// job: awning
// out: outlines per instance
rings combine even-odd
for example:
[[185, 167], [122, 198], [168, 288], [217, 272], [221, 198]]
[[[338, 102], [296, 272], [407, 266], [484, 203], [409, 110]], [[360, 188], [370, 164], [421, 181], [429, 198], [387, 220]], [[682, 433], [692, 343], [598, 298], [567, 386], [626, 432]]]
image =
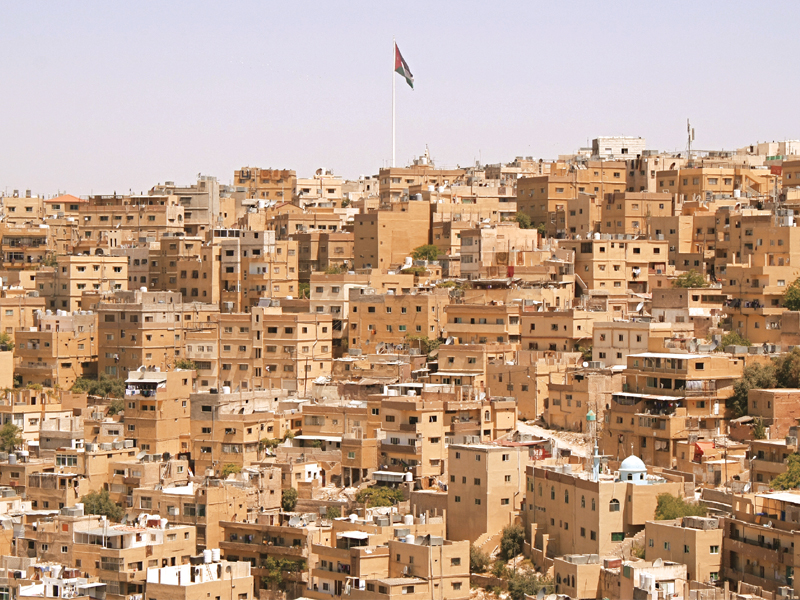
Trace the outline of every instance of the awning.
[[377, 481], [392, 482], [402, 482], [405, 478], [405, 473], [400, 472], [386, 471], [374, 471], [371, 476], [373, 480]]
[[313, 435], [297, 435], [292, 439], [299, 440], [318, 440], [330, 442], [341, 442], [343, 437], [339, 436], [335, 436]]
[[337, 537], [345, 538], [362, 540], [366, 540], [369, 538], [369, 534], [365, 532], [359, 531], [344, 531], [346, 532], [337, 533]]

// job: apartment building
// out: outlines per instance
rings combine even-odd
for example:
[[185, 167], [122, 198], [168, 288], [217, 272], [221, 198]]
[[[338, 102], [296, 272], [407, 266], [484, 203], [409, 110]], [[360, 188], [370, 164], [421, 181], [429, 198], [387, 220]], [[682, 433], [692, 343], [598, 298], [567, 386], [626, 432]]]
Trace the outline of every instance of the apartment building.
[[348, 336], [351, 310], [350, 305], [350, 289], [364, 290], [368, 287], [370, 277], [366, 274], [346, 273], [331, 274], [319, 273], [312, 273], [309, 278], [310, 312], [316, 314], [330, 314], [332, 319], [332, 338], [334, 351], [336, 358], [340, 357], [349, 343]]
[[622, 374], [608, 369], [578, 367], [567, 370], [566, 374], [558, 373], [548, 384], [549, 399], [545, 399], [544, 421], [552, 428], [589, 433], [587, 417], [590, 410], [596, 422], [602, 422], [606, 404], [610, 402], [613, 393], [622, 391]]
[[185, 564], [147, 569], [145, 590], [148, 598], [168, 598], [172, 600], [186, 600], [211, 597], [223, 600], [253, 600], [254, 578], [251, 574], [251, 565], [246, 562], [231, 562], [224, 560], [214, 561], [213, 554], [210, 560], [204, 555], [191, 560], [190, 564]]
[[657, 188], [658, 193], [678, 194], [689, 200], [699, 200], [710, 199], [714, 196], [724, 195], [732, 197], [738, 193], [746, 192], [758, 196], [767, 194], [773, 190], [776, 182], [776, 176], [772, 174], [768, 168], [763, 167], [759, 168], [739, 167], [734, 168], [712, 167], [695, 167], [661, 171], [656, 174]]
[[713, 583], [720, 580], [722, 568], [722, 545], [724, 533], [719, 518], [689, 517], [670, 521], [648, 521], [645, 526], [645, 560], [651, 561], [660, 560], [686, 564], [688, 580]]
[[460, 344], [486, 344], [490, 343], [509, 344], [520, 344], [522, 306], [518, 303], [509, 304], [499, 301], [493, 301], [487, 304], [449, 304], [445, 309], [446, 322], [445, 329], [446, 335], [453, 338]]
[[126, 381], [125, 404], [125, 437], [148, 455], [172, 456], [187, 455], [190, 451], [191, 432], [189, 399], [193, 385], [194, 371], [177, 369], [176, 371], [164, 372], [153, 370], [138, 370], [129, 372]]
[[82, 203], [86, 203], [89, 201], [70, 194], [64, 194], [55, 197], [43, 200], [44, 218], [47, 219], [69, 217], [78, 217], [79, 208]]
[[372, 268], [387, 269], [404, 264], [407, 257], [411, 257], [412, 251], [418, 247], [429, 243], [431, 221], [430, 204], [423, 201], [400, 201], [392, 203], [390, 208], [356, 216], [354, 222], [354, 260], [356, 269]]
[[177, 186], [172, 182], [166, 182], [162, 185], [155, 186], [149, 191], [149, 195], [162, 196], [177, 196], [178, 201], [184, 210], [184, 231], [186, 236], [204, 236], [206, 231], [214, 227], [224, 226], [221, 222], [220, 195], [220, 185], [215, 177], [199, 175], [196, 184], [185, 186]]
[[277, 521], [277, 515], [259, 514], [253, 520], [221, 521], [223, 537], [220, 547], [224, 559], [230, 561], [240, 561], [249, 563], [255, 579], [255, 592], [266, 588], [267, 582], [261, 578], [270, 574], [266, 559], [281, 559], [293, 563], [293, 567], [283, 573], [283, 582], [289, 590], [294, 589], [299, 592], [307, 587], [310, 572], [316, 567], [317, 557], [310, 551], [313, 544], [330, 545], [331, 526], [307, 523], [301, 520], [297, 525], [281, 524]]
[[682, 324], [687, 323], [693, 325], [693, 335], [698, 338], [705, 338], [710, 329], [717, 327], [726, 314], [728, 301], [727, 296], [718, 288], [670, 288], [654, 290], [652, 294], [651, 312], [653, 319], [659, 323], [674, 324]]
[[423, 392], [422, 396], [413, 395], [401, 396], [383, 396], [371, 397], [367, 402], [370, 412], [368, 423], [368, 431], [376, 431], [375, 435], [380, 441], [378, 457], [382, 471], [410, 472], [415, 479], [436, 477], [446, 472], [445, 417], [443, 401], [437, 395]]
[[134, 243], [149, 237], [158, 242], [164, 234], [184, 233], [184, 208], [175, 195], [164, 195], [96, 196], [90, 198], [88, 203], [82, 204], [79, 208], [78, 216], [81, 232], [81, 241], [76, 250], [93, 254], [104, 253], [111, 248]]
[[413, 165], [406, 167], [392, 167], [380, 169], [378, 175], [380, 201], [382, 205], [386, 205], [399, 202], [403, 197], [407, 197], [412, 187], [417, 186], [440, 188], [459, 181], [467, 174], [465, 169], [436, 169], [427, 154], [415, 160]]
[[577, 283], [585, 290], [607, 290], [611, 293], [629, 290], [638, 293], [647, 293], [651, 291], [649, 276], [667, 273], [669, 243], [665, 240], [636, 239], [632, 236], [612, 238], [609, 234], [601, 234], [600, 239], [582, 240], [561, 240], [559, 245], [575, 253], [575, 271]]
[[21, 270], [39, 266], [54, 251], [54, 240], [46, 226], [20, 225], [16, 226], [10, 223], [2, 223], [0, 227], [0, 250], [3, 256], [3, 268], [9, 270]]
[[593, 195], [604, 201], [612, 193], [623, 193], [626, 189], [626, 163], [622, 161], [589, 161], [584, 164], [571, 164], [559, 163], [551, 166], [550, 174], [531, 177], [522, 177], [517, 180], [517, 206], [519, 211], [528, 215], [534, 225], [549, 227], [551, 215], [564, 210], [582, 193]]
[[424, 292], [406, 293], [371, 293], [373, 288], [367, 289], [351, 289], [349, 293], [350, 312], [349, 317], [349, 348], [358, 348], [372, 352], [379, 344], [392, 345], [403, 345], [409, 342], [406, 338], [416, 336], [437, 339], [443, 335], [445, 324], [445, 310], [450, 300], [448, 290], [436, 288]]
[[800, 495], [792, 491], [758, 494], [751, 496], [732, 496], [732, 516], [725, 519], [725, 533], [722, 543], [722, 577], [736, 582], [740, 581], [774, 593], [787, 586], [795, 589], [794, 576], [797, 547], [796, 531], [800, 517]]
[[236, 188], [244, 188], [246, 198], [277, 200], [289, 200], [296, 194], [297, 182], [296, 171], [286, 169], [270, 169], [254, 167], [243, 167], [233, 173]]
[[535, 229], [521, 229], [516, 222], [495, 223], [492, 227], [483, 226], [461, 231], [460, 262], [461, 276], [469, 280], [508, 277], [517, 263], [517, 253], [536, 250], [539, 243], [539, 232]]
[[522, 501], [525, 483], [523, 473], [532, 461], [531, 447], [525, 444], [503, 443], [497, 444], [452, 444], [448, 446], [448, 466], [449, 480], [447, 504], [447, 538], [451, 540], [467, 540], [476, 545], [498, 536], [504, 527], [514, 522]]
[[354, 263], [354, 234], [349, 232], [312, 231], [305, 233], [294, 233], [289, 237], [297, 242], [298, 256], [298, 274], [301, 281], [308, 282], [313, 273], [335, 270], [348, 271]]
[[648, 474], [647, 468], [638, 456], [628, 456], [619, 466], [618, 476], [599, 473], [599, 457], [595, 457], [595, 466], [591, 472], [580, 471], [580, 465], [570, 464], [550, 466], [526, 466], [522, 519], [534, 564], [542, 564], [544, 559], [567, 554], [585, 554], [612, 555], [619, 543], [644, 529], [647, 521], [652, 520], [659, 494], [682, 495], [683, 481], [669, 480]]
[[59, 310], [54, 314], [42, 314], [38, 320], [38, 328], [17, 329], [15, 351], [17, 364], [14, 371], [21, 379], [21, 385], [37, 384], [49, 388], [58, 386], [62, 389], [70, 389], [79, 377], [96, 377], [99, 346], [97, 320], [97, 314], [91, 311], [76, 311], [73, 315]]
[[613, 235], [617, 234], [656, 237], [653, 219], [661, 217], [673, 217], [674, 203], [671, 195], [666, 193], [632, 192], [613, 193], [601, 206], [600, 232]]
[[795, 436], [788, 436], [782, 439], [749, 440], [749, 456], [750, 478], [753, 491], [768, 491], [770, 482], [776, 477], [787, 471], [789, 456], [797, 452], [798, 448]]
[[794, 217], [779, 211], [775, 215], [767, 211], [742, 211], [724, 215], [725, 227], [717, 244], [717, 256], [725, 261], [724, 268], [715, 266], [715, 271], [722, 284], [721, 292], [731, 298], [727, 311], [730, 316], [732, 328], [755, 344], [768, 343], [778, 343], [780, 339], [780, 319], [782, 299], [787, 287], [800, 275], [800, 236], [800, 229], [794, 226]]
[[163, 371], [175, 364], [175, 360], [182, 355], [182, 347], [188, 331], [207, 327], [219, 310], [217, 305], [194, 302], [184, 302], [180, 292], [155, 292], [143, 290], [120, 291], [100, 301], [97, 306], [98, 318], [99, 341], [103, 348], [99, 353], [98, 372], [114, 377], [124, 377], [141, 366], [158, 367]]
[[152, 244], [147, 255], [139, 259], [142, 271], [147, 273], [145, 284], [149, 281], [149, 289], [153, 291], [180, 292], [185, 302], [219, 303], [220, 298], [220, 275], [222, 271], [218, 266], [221, 260], [219, 248], [205, 242], [204, 238], [193, 236], [181, 236], [165, 235], [159, 244]]
[[36, 442], [39, 438], [39, 431], [42, 423], [54, 419], [60, 419], [71, 416], [74, 408], [80, 408], [81, 399], [85, 408], [85, 396], [79, 395], [74, 396], [69, 392], [57, 392], [51, 389], [14, 389], [10, 387], [3, 390], [0, 400], [0, 423], [12, 423], [20, 429], [19, 433], [24, 443]]
[[623, 372], [626, 382], [622, 392], [613, 394], [610, 406], [605, 415], [605, 424], [600, 441], [602, 453], [619, 458], [631, 453], [641, 457], [651, 465], [673, 468], [677, 441], [687, 439], [691, 435], [697, 439], [712, 438], [721, 432], [726, 419], [725, 401], [732, 393], [733, 383], [742, 375], [743, 363], [742, 359], [721, 354], [717, 355], [667, 352], [663, 353], [649, 352], [628, 356], [628, 368]]
[[[659, 318], [658, 322], [636, 321], [638, 320], [625, 321], [617, 320], [605, 322], [595, 322], [593, 326], [592, 360], [603, 363], [604, 367], [627, 366], [627, 355], [641, 353], [649, 350], [658, 351], [670, 346], [672, 338], [690, 339], [696, 335], [693, 324], [687, 320], [678, 322], [673, 318], [667, 319], [665, 314], [663, 319]], [[677, 291], [687, 297], [692, 296], [684, 290], [663, 290], [667, 292]], [[657, 297], [663, 292], [657, 291], [653, 295]]]
[[36, 528], [26, 527], [17, 547], [17, 555], [35, 557], [42, 561], [55, 561], [80, 569], [91, 577], [98, 577], [101, 582], [106, 583], [107, 600], [126, 600], [130, 595], [144, 594], [146, 581], [146, 569], [161, 566], [172, 566], [189, 563], [190, 557], [196, 554], [194, 527], [181, 526], [175, 527], [161, 522], [160, 518], [148, 519], [143, 517], [129, 525], [112, 524], [102, 517], [83, 515], [83, 507], [79, 506], [72, 510], [67, 509], [50, 520], [39, 520]]
[[593, 326], [595, 322], [606, 322], [611, 318], [609, 313], [575, 308], [570, 309], [543, 311], [523, 311], [520, 318], [521, 342], [522, 348], [535, 351], [540, 350], [559, 351], [563, 352], [577, 351], [581, 348], [591, 346], [593, 335]]
[[792, 389], [779, 389], [759, 390], [753, 389], [748, 394], [748, 415], [761, 420], [768, 430], [768, 439], [778, 439], [791, 436], [798, 423], [798, 415], [797, 408], [800, 397], [800, 390]]
[[82, 309], [82, 296], [88, 292], [99, 294], [110, 293], [128, 288], [128, 267], [126, 258], [122, 257], [101, 255], [66, 255], [56, 257], [56, 265], [52, 271], [46, 270], [36, 274], [37, 291], [47, 299], [47, 307], [53, 310], [57, 309], [70, 312]]

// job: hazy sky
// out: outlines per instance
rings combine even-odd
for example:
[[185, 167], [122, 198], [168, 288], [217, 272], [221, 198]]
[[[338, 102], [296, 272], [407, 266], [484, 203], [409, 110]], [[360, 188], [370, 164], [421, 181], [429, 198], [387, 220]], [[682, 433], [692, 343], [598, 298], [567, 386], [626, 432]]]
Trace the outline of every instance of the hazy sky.
[[45, 2], [0, 0], [0, 191], [29, 188], [39, 194], [143, 191], [166, 179], [189, 184], [201, 172], [230, 183], [234, 169], [244, 165], [294, 169], [303, 177], [324, 166], [345, 177], [374, 174], [391, 160], [391, 41], [394, 34], [417, 83], [414, 92], [397, 76], [397, 160], [402, 166], [428, 146], [438, 166], [509, 161], [518, 155], [548, 158], [573, 151], [598, 135], [646, 136], [650, 149], [684, 149], [687, 116], [695, 127], [697, 149], [735, 148], [757, 141], [800, 138], [800, 72], [796, 63], [800, 2], [372, 2]]

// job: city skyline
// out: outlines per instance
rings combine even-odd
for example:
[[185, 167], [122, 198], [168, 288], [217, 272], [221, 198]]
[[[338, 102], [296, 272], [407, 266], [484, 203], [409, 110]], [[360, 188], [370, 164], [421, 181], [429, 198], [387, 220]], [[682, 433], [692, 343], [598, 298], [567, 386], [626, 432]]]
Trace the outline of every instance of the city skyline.
[[[293, 169], [306, 176], [323, 166], [348, 179], [373, 174], [391, 161], [391, 87], [391, 41], [394, 34], [416, 79], [416, 89], [397, 88], [397, 164], [403, 166], [429, 146], [434, 160], [442, 166], [505, 162], [522, 155], [548, 159], [573, 152], [597, 135], [645, 136], [651, 149], [683, 151], [687, 116], [697, 129], [697, 149], [731, 149], [757, 142], [800, 138], [798, 118], [773, 107], [799, 89], [797, 77], [781, 65], [791, 49], [791, 36], [782, 25], [798, 12], [792, 3], [771, 4], [768, 12], [744, 3], [704, 4], [674, 3], [669, 10], [647, 6], [521, 5], [441, 4], [424, 8], [419, 2], [390, 8], [368, 4], [287, 6], [240, 2], [222, 8], [209, 3], [123, 6], [88, 2], [66, 6], [0, 4], [6, 40], [0, 71], [6, 89], [1, 100], [0, 190], [29, 189], [46, 196], [61, 191], [78, 194], [144, 191], [164, 180], [190, 183], [199, 171], [229, 183], [233, 170], [244, 165]], [[742, 20], [748, 22], [747, 39], [735, 38]], [[775, 97], [764, 99], [757, 82]]]

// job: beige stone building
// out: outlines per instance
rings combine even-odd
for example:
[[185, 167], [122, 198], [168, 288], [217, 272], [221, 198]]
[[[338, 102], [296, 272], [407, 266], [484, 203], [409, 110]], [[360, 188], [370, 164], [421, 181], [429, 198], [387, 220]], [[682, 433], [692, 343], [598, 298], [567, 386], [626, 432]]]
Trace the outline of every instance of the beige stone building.
[[652, 561], [659, 559], [687, 565], [687, 576], [690, 580], [702, 582], [715, 582], [720, 579], [722, 568], [722, 543], [724, 534], [718, 518], [685, 517], [672, 521], [647, 521], [645, 528], [645, 560]]
[[390, 209], [380, 210], [370, 213], [357, 215], [354, 222], [354, 260], [356, 269], [372, 268], [387, 269], [404, 264], [407, 257], [411, 257], [411, 252], [418, 247], [429, 243], [431, 218], [429, 203], [422, 201], [403, 201], [393, 203]]
[[224, 560], [214, 561], [213, 556], [210, 562], [197, 560], [193, 563], [147, 569], [145, 589], [148, 598], [162, 598], [166, 600], [190, 600], [196, 598], [211, 597], [223, 600], [252, 600], [254, 596], [254, 579], [251, 573], [251, 565], [247, 562], [231, 562]]

